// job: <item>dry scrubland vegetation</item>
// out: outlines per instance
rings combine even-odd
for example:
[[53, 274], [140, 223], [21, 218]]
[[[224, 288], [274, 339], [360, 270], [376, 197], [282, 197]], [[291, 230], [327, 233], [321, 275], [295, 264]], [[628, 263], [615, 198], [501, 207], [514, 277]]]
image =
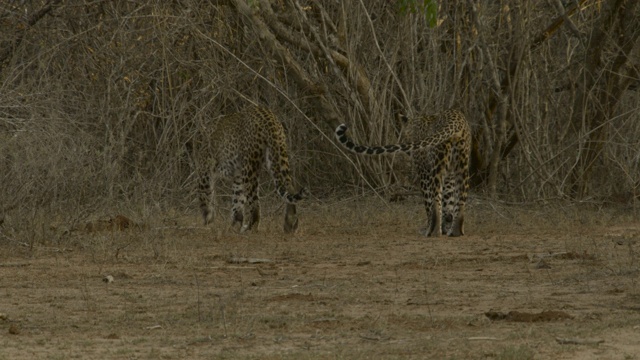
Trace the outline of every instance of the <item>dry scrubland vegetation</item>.
[[[371, 357], [530, 358], [587, 357], [632, 358], [637, 355], [638, 317], [636, 202], [640, 185], [640, 43], [640, 1], [601, 0], [551, 1], [242, 1], [9, 1], [0, 1], [0, 289], [0, 358], [106, 358], [261, 357]], [[200, 228], [194, 193], [195, 183], [184, 146], [203, 125], [253, 102], [271, 107], [288, 128], [294, 179], [313, 193], [300, 209], [302, 229], [295, 237], [283, 237], [270, 181], [263, 177], [265, 221], [259, 233], [241, 237], [226, 227], [226, 205], [223, 200], [215, 226]], [[341, 122], [349, 121], [354, 138], [371, 144], [398, 141], [397, 112], [430, 113], [453, 106], [465, 111], [474, 129], [472, 198], [466, 238], [425, 240], [414, 235], [424, 214], [415, 195], [395, 204], [383, 200], [409, 191], [410, 172], [403, 157], [366, 159], [343, 155], [332, 141], [332, 130]], [[484, 312], [520, 311], [535, 314], [547, 309], [569, 315], [540, 322], [488, 319]], [[560, 345], [554, 338], [605, 340], [602, 344]], [[229, 262], [235, 258], [266, 259], [264, 263]], [[418, 4], [438, 4], [436, 15]], [[101, 283], [104, 274], [114, 275], [114, 283]], [[221, 183], [221, 200], [229, 192]]]

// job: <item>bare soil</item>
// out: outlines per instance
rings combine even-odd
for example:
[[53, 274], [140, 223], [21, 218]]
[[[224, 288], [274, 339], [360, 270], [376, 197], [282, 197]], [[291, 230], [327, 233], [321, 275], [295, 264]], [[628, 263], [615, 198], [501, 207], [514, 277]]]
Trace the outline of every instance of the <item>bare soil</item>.
[[599, 208], [583, 205], [511, 206], [475, 200], [469, 204], [465, 236], [458, 238], [424, 238], [417, 233], [425, 218], [418, 199], [388, 204], [375, 198], [304, 202], [299, 209], [301, 227], [296, 235], [285, 236], [280, 228], [283, 209], [269, 208], [270, 198], [263, 201], [263, 222], [257, 232], [242, 236], [226, 225], [226, 214], [219, 215], [213, 227], [202, 227], [197, 212], [155, 214], [144, 220], [128, 214], [111, 223], [95, 221], [68, 231], [55, 226], [46, 240], [26, 245], [11, 237], [10, 221], [5, 222], [0, 241], [0, 359], [210, 359], [214, 358], [307, 359], [325, 358], [540, 359], [640, 359], [640, 309], [639, 262], [640, 226], [632, 208]]

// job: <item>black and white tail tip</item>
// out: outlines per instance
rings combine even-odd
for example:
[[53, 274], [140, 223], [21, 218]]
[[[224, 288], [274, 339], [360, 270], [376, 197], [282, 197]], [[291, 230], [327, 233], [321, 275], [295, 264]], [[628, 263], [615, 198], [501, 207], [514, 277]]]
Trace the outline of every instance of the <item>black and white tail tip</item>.
[[348, 128], [349, 127], [345, 124], [340, 124], [335, 130], [335, 135], [337, 139], [341, 142], [347, 141], [346, 140], [346, 138], [345, 134]]

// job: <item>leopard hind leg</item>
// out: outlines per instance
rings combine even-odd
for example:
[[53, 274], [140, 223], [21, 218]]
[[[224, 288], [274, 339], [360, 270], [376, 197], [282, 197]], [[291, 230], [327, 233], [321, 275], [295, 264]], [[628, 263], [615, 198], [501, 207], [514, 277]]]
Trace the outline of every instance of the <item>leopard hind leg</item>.
[[459, 216], [459, 199], [460, 193], [458, 189], [460, 185], [456, 178], [448, 173], [444, 180], [443, 191], [442, 226], [442, 233], [451, 236], [459, 236], [462, 234], [454, 234], [455, 228], [454, 224], [456, 223]]
[[[464, 226], [465, 208], [469, 185], [468, 166], [469, 161], [468, 152], [462, 151], [454, 151], [451, 160], [451, 165], [445, 181], [443, 199], [444, 203], [443, 216], [445, 220], [443, 226], [443, 232], [449, 236], [456, 237], [464, 235]], [[464, 144], [456, 144], [461, 146]]]
[[423, 194], [424, 202], [427, 218], [427, 224], [425, 228], [421, 229], [420, 233], [425, 236], [430, 237], [442, 236], [442, 170], [439, 163], [422, 162], [422, 165], [428, 165], [423, 168], [419, 170], [420, 186]]

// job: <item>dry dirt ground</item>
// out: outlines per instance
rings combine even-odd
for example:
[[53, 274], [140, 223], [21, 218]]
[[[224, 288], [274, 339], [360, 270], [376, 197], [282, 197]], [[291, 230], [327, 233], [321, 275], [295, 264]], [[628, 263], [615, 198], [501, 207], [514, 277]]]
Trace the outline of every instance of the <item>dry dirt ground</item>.
[[[640, 359], [640, 301], [639, 268], [640, 226], [632, 208], [601, 208], [585, 205], [512, 206], [473, 199], [468, 208], [466, 236], [459, 238], [422, 238], [417, 231], [425, 216], [417, 198], [389, 204], [375, 198], [308, 201], [300, 206], [301, 229], [295, 236], [285, 236], [280, 229], [280, 209], [267, 207], [259, 232], [242, 236], [226, 226], [220, 216], [213, 227], [202, 227], [197, 212], [154, 214], [136, 220], [144, 225], [124, 230], [110, 229], [98, 220], [69, 232], [59, 227], [42, 229], [43, 239], [30, 244], [16, 239], [9, 220], [0, 231], [0, 359], [371, 359]], [[108, 274], [114, 282], [104, 282]]]

